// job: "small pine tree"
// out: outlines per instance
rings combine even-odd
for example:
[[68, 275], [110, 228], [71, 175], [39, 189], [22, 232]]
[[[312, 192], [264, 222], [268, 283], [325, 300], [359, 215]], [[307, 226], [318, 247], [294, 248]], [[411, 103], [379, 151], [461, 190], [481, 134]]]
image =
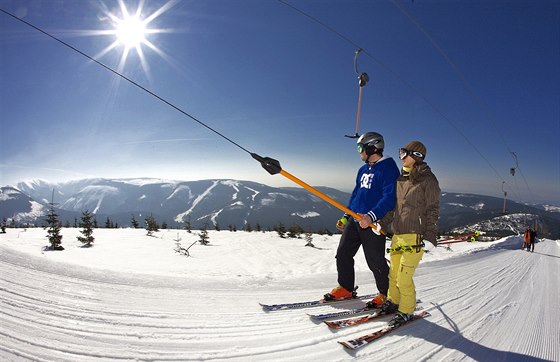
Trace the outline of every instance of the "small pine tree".
[[305, 233], [305, 238], [306, 242], [307, 242], [305, 246], [314, 247], [315, 247], [313, 243], [312, 244], [313, 239], [313, 235], [310, 231]]
[[185, 229], [188, 233], [192, 233], [192, 226], [190, 220], [190, 215], [187, 220], [185, 222]]
[[220, 231], [221, 229], [221, 228], [218, 222], [214, 223], [214, 228], [216, 231]]
[[134, 214], [132, 214], [131, 223], [132, 227], [136, 229], [139, 228], [139, 224], [138, 222], [135, 218]]
[[153, 233], [159, 231], [159, 227], [155, 219], [151, 214], [150, 216], [145, 219], [147, 234], [149, 236], [153, 236]]
[[79, 226], [84, 229], [79, 232], [84, 236], [78, 236], [77, 239], [85, 245], [83, 246], [90, 247], [95, 239], [93, 236], [93, 222], [91, 213], [87, 210], [82, 213], [82, 217]]
[[252, 232], [253, 229], [252, 228], [250, 224], [251, 223], [247, 223], [245, 226], [245, 231], [248, 232]]
[[46, 223], [48, 224], [47, 237], [50, 243], [50, 250], [65, 250], [61, 245], [63, 236], [60, 234], [62, 225], [58, 218], [58, 215], [55, 210], [54, 205], [54, 189], [53, 192], [53, 198], [50, 204], [50, 209], [47, 215]]
[[199, 240], [200, 244], [204, 245], [208, 245], [209, 243], [209, 237], [207, 229], [207, 225], [205, 224], [198, 235], [200, 239]]
[[300, 238], [300, 236], [304, 231], [298, 224], [291, 226], [288, 230], [288, 238]]
[[275, 230], [281, 238], [285, 238], [286, 229], [284, 225], [281, 223], [278, 224], [280, 225], [276, 226]]

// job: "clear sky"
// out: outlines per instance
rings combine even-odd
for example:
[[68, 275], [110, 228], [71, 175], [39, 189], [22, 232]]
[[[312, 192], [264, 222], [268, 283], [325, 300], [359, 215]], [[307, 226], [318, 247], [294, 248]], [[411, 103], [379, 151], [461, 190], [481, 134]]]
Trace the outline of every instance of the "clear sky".
[[[358, 59], [358, 71], [368, 73], [371, 81], [364, 87], [359, 132], [375, 131], [385, 135], [385, 154], [397, 159], [398, 148], [417, 138], [428, 148], [426, 159], [446, 191], [478, 193], [500, 197], [507, 191], [509, 200], [560, 202], [560, 2], [555, 0], [374, 1], [334, 0], [240, 0], [170, 1], [0, 0], [0, 8], [46, 31], [128, 77], [224, 135], [250, 152], [278, 159], [285, 170], [312, 185], [351, 190], [361, 162], [353, 139], [343, 136], [355, 133], [359, 87], [353, 59], [358, 46], [364, 49]], [[274, 186], [298, 186], [280, 175], [270, 176], [249, 154], [181, 113], [76, 52], [6, 14], [0, 12], [0, 186], [36, 178], [57, 181], [96, 177], [126, 178], [145, 177], [180, 180], [227, 178], [255, 181]], [[138, 49], [132, 46], [124, 59], [125, 38], [116, 36], [117, 23], [128, 15], [133, 18], [139, 8], [146, 30]]]

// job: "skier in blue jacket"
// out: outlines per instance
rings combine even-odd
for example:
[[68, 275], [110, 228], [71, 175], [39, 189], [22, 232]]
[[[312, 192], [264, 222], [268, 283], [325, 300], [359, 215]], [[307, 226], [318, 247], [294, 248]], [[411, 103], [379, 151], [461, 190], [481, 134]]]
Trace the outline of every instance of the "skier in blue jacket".
[[395, 161], [391, 158], [383, 156], [384, 142], [383, 136], [375, 132], [368, 132], [359, 137], [357, 144], [361, 159], [365, 164], [358, 170], [355, 186], [347, 207], [362, 217], [358, 221], [346, 213], [337, 223], [337, 227], [342, 233], [336, 256], [338, 276], [338, 286], [324, 296], [325, 300], [337, 300], [355, 297], [355, 281], [354, 258], [360, 246], [362, 246], [368, 266], [372, 272], [379, 292], [368, 305], [372, 307], [380, 307], [386, 299], [389, 285], [388, 277], [389, 267], [385, 259], [385, 248], [386, 240], [385, 236], [375, 234], [369, 225], [383, 218], [385, 214], [394, 209], [396, 202], [396, 181], [400, 173]]

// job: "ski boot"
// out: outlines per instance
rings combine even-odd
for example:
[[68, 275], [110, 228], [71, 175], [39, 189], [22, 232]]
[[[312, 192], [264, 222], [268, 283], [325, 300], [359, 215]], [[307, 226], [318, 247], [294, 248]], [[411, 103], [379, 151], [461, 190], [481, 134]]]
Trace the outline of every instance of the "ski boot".
[[379, 293], [378, 293], [372, 300], [366, 303], [366, 307], [369, 309], [379, 309], [387, 299], [387, 297], [385, 294]]
[[327, 301], [341, 300], [348, 299], [356, 298], [357, 294], [356, 290], [349, 292], [351, 291], [349, 291], [340, 285], [336, 287], [330, 292], [325, 294], [324, 296], [324, 300]]
[[380, 308], [381, 308], [383, 314], [392, 314], [397, 312], [398, 310], [398, 305], [394, 303], [390, 300], [386, 300], [381, 306]]
[[393, 318], [389, 321], [388, 325], [391, 327], [397, 327], [402, 325], [406, 323], [411, 320], [412, 320], [413, 316], [412, 314], [408, 314], [400, 312], [397, 312]]

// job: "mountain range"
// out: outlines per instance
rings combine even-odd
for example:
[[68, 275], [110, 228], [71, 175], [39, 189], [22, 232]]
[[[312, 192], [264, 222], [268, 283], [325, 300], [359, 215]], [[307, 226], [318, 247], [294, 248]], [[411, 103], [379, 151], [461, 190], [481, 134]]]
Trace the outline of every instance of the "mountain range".
[[[264, 229], [272, 229], [281, 223], [287, 227], [298, 225], [307, 230], [335, 231], [334, 224], [343, 214], [340, 210], [302, 188], [277, 188], [249, 181], [229, 180], [173, 181], [156, 179], [139, 178], [135, 179], [87, 179], [57, 183], [40, 180], [21, 182], [14, 186], [0, 187], [0, 217], [9, 223], [43, 225], [50, 203], [54, 204], [60, 219], [63, 223], [72, 224], [79, 220], [83, 211], [87, 210], [95, 214], [99, 224], [104, 225], [106, 219], [121, 227], [131, 226], [132, 216], [142, 225], [145, 218], [151, 215], [160, 223], [165, 223], [170, 227], [184, 227], [187, 221], [194, 228], [218, 226], [224, 228], [233, 226], [237, 229], [242, 229], [249, 225], [254, 229], [257, 225]], [[526, 205], [508, 200], [506, 206], [507, 215], [503, 215], [503, 198], [479, 195], [443, 192], [441, 196], [439, 230], [450, 232], [475, 225], [483, 225], [497, 235], [511, 234], [533, 224], [538, 218], [542, 235], [554, 238], [560, 238], [560, 208], [548, 205]], [[344, 205], [349, 201], [350, 194], [333, 188], [317, 187], [318, 190]]]

